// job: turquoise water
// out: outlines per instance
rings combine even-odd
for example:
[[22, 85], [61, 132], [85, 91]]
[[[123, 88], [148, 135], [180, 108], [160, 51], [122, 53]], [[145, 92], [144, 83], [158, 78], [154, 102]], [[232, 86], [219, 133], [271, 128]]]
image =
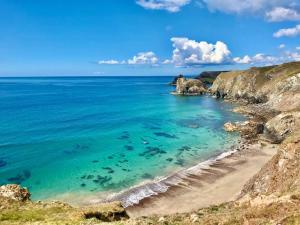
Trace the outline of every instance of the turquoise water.
[[223, 124], [227, 121], [241, 120], [241, 116], [230, 112], [230, 105], [207, 96], [199, 97], [185, 97], [173, 96], [169, 94], [174, 88], [167, 85], [172, 77], [102, 77], [98, 78], [86, 77], [78, 78], [0, 78], [0, 184], [16, 183], [29, 187], [34, 199], [42, 199], [53, 198], [61, 194], [77, 192], [86, 193], [117, 192], [138, 184], [146, 180], [151, 180], [158, 176], [164, 176], [176, 171], [196, 164], [224, 151], [237, 142], [239, 136], [223, 132]]

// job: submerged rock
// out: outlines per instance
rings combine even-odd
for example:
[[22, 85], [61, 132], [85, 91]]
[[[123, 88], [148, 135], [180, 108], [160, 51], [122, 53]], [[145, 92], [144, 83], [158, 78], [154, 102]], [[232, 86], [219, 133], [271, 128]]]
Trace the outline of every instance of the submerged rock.
[[0, 160], [0, 168], [3, 167], [4, 167], [8, 164], [7, 163], [5, 160], [1, 159]]
[[14, 200], [21, 201], [25, 201], [30, 200], [30, 194], [27, 188], [23, 188], [19, 185], [13, 184], [10, 184], [6, 185], [0, 186], [0, 196], [3, 197], [8, 198]]
[[139, 156], [146, 156], [144, 157], [148, 158], [158, 155], [166, 154], [166, 151], [163, 150], [158, 147], [153, 147], [149, 146], [145, 149], [148, 149], [142, 153], [139, 154]]
[[7, 179], [8, 181], [13, 183], [20, 184], [25, 181], [31, 177], [31, 172], [28, 170], [23, 170], [22, 172], [18, 174], [14, 177], [12, 177]]
[[161, 132], [156, 132], [154, 133], [156, 136], [169, 138], [173, 139], [177, 139], [179, 138], [175, 135], [172, 135], [167, 133]]

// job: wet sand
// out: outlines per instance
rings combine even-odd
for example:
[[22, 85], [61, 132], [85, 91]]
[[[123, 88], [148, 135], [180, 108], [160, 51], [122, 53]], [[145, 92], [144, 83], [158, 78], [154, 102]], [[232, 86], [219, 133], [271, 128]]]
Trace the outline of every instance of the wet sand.
[[168, 191], [145, 199], [138, 204], [127, 208], [127, 212], [131, 217], [135, 217], [155, 215], [166, 215], [170, 214], [190, 212], [197, 209], [234, 200], [237, 198], [245, 183], [252, 177], [274, 156], [277, 151], [277, 147], [278, 146], [266, 143], [262, 144], [258, 143], [256, 144], [246, 145], [233, 154], [217, 161], [211, 165], [204, 168], [200, 171], [194, 172], [188, 175], [179, 185], [171, 187]]

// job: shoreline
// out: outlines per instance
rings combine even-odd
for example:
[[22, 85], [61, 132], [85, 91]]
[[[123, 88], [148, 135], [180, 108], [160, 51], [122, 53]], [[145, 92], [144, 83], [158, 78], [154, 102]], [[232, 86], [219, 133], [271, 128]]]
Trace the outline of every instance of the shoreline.
[[172, 185], [164, 192], [144, 198], [137, 204], [127, 207], [126, 210], [130, 217], [138, 217], [158, 215], [168, 215], [178, 213], [187, 213], [198, 209], [231, 201], [236, 200], [245, 184], [277, 153], [278, 145], [259, 141], [251, 144], [248, 144], [243, 142], [233, 150], [221, 154], [229, 154], [224, 157], [218, 157], [213, 161], [206, 161], [186, 170], [190, 170], [177, 185]]
[[95, 202], [98, 203], [118, 201], [122, 203], [123, 207], [127, 209], [131, 207], [138, 205], [146, 199], [149, 198], [154, 197], [167, 192], [174, 187], [182, 185], [185, 179], [195, 172], [199, 172], [214, 164], [220, 160], [229, 156], [237, 152], [241, 145], [246, 144], [241, 140], [235, 145], [231, 146], [228, 150], [210, 157], [210, 158], [192, 166], [173, 172], [168, 175], [162, 177], [158, 177], [154, 180], [146, 181], [129, 188], [117, 193], [113, 193], [112, 197], [105, 198], [107, 200]]
[[115, 202], [121, 202], [122, 206], [126, 209], [138, 205], [146, 199], [168, 192], [168, 190], [181, 184], [187, 177], [196, 172], [200, 172], [204, 170], [208, 167], [225, 158], [237, 153], [243, 146], [247, 145], [246, 140], [241, 137], [239, 137], [236, 144], [229, 147], [223, 152], [213, 155], [209, 158], [193, 165], [192, 166], [173, 171], [168, 174], [164, 176], [159, 176], [151, 180], [147, 180], [125, 189], [118, 192], [101, 192], [92, 195], [84, 193], [76, 193], [76, 197], [74, 199], [74, 193], [66, 193], [59, 196], [59, 197], [46, 199], [46, 201], [51, 201], [56, 200], [66, 202], [71, 205], [76, 207], [95, 206], [99, 204]]

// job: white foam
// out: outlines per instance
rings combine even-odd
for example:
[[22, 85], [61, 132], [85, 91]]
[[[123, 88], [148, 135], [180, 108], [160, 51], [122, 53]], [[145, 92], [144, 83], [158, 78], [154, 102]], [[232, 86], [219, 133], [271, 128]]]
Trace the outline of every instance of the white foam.
[[167, 192], [170, 187], [179, 185], [184, 182], [184, 179], [191, 175], [195, 175], [201, 173], [202, 170], [208, 168], [215, 163], [220, 160], [234, 154], [238, 150], [232, 150], [223, 153], [217, 156], [206, 161], [200, 163], [194, 166], [180, 171], [170, 176], [157, 178], [155, 180], [144, 182], [138, 185], [124, 191], [118, 193], [112, 194], [105, 201], [120, 201], [125, 208], [132, 206], [139, 203], [143, 199], [163, 193]]

